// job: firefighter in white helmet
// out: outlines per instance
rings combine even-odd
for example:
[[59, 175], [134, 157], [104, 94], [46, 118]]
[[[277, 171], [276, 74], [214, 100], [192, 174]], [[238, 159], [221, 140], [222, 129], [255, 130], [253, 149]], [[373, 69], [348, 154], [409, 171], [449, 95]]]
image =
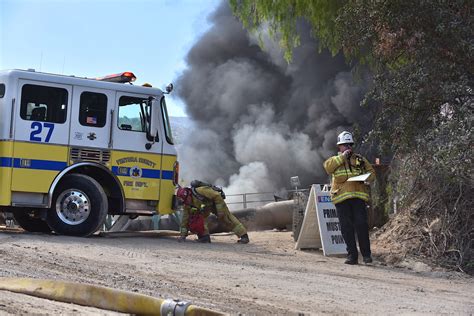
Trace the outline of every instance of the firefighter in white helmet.
[[[358, 264], [358, 251], [356, 245], [355, 234], [357, 234], [360, 251], [363, 257], [364, 263], [371, 263], [372, 261], [368, 229], [368, 217], [366, 204], [369, 200], [369, 188], [368, 184], [375, 179], [375, 171], [367, 159], [358, 154], [354, 153], [352, 148], [354, 144], [353, 137], [350, 132], [344, 131], [337, 136], [338, 154], [327, 159], [324, 163], [324, 167], [327, 173], [332, 176], [331, 191], [331, 198], [336, 208], [341, 228], [341, 232], [347, 246], [348, 257], [345, 264]], [[364, 181], [346, 181], [350, 178], [368, 173], [371, 175]]]

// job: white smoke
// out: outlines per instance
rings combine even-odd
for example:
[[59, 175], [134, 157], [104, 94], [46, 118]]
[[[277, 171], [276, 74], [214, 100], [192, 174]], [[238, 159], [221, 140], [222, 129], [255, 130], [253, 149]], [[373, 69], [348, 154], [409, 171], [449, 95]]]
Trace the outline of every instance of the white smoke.
[[[262, 188], [272, 188], [274, 183], [269, 176], [267, 167], [264, 162], [259, 161], [255, 161], [240, 167], [239, 172], [230, 176], [229, 181], [229, 185], [226, 187], [224, 187], [224, 191], [228, 194], [255, 193], [258, 192], [262, 192]], [[272, 191], [272, 189], [267, 190]]]

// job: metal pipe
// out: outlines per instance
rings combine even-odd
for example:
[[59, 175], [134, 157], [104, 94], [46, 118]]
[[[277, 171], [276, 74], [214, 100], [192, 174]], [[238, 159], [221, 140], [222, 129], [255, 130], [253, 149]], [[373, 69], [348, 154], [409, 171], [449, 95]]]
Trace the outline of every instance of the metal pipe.
[[[271, 202], [261, 207], [253, 208], [247, 208], [235, 211], [231, 213], [238, 218], [246, 228], [250, 231], [266, 230], [275, 228], [280, 229], [290, 228], [292, 223], [293, 208], [294, 202], [292, 199], [287, 201]], [[131, 220], [123, 219], [127, 223], [122, 222], [121, 228], [117, 227], [111, 231], [116, 231], [125, 230], [134, 231], [153, 230], [153, 223], [151, 218], [141, 217], [135, 220]], [[211, 233], [226, 232], [229, 230], [217, 221], [217, 217], [211, 214], [208, 219], [208, 226]], [[165, 230], [179, 230], [178, 224], [171, 218], [161, 218], [160, 223], [160, 229]]]

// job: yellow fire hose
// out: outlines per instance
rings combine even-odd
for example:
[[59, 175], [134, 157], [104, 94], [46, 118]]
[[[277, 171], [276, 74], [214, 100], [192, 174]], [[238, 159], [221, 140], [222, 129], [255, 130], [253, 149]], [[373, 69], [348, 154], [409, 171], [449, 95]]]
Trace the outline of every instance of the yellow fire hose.
[[189, 303], [170, 299], [159, 299], [148, 296], [105, 287], [71, 282], [52, 280], [46, 280], [26, 278], [2, 278], [0, 280], [0, 290], [4, 290], [38, 297], [62, 302], [69, 303], [125, 313], [143, 315], [159, 315], [172, 316], [176, 315], [197, 316], [216, 316], [225, 314], [196, 306]]

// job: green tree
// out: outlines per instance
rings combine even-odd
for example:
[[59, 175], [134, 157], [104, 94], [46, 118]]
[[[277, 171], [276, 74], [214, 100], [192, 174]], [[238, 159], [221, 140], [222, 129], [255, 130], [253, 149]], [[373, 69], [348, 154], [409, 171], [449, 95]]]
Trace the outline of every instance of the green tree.
[[322, 42], [324, 47], [329, 48], [335, 55], [340, 49], [339, 35], [336, 29], [336, 19], [338, 12], [344, 5], [348, 1], [344, 0], [265, 0], [257, 1], [245, 0], [229, 0], [234, 13], [242, 22], [245, 27], [252, 31], [257, 31], [260, 26], [264, 23], [268, 25], [271, 35], [274, 37], [278, 36], [279, 42], [285, 53], [285, 57], [289, 62], [292, 57], [292, 52], [293, 48], [299, 45], [299, 36], [297, 32], [296, 24], [299, 19], [305, 19], [311, 23], [313, 33]]
[[328, 48], [334, 54], [342, 51], [349, 62], [356, 66], [364, 64], [373, 72], [373, 89], [366, 94], [365, 102], [376, 100], [378, 105], [375, 126], [370, 136], [380, 144], [381, 148], [394, 153], [397, 159], [392, 172], [393, 190], [399, 194], [407, 207], [416, 202], [422, 205], [416, 213], [417, 223], [441, 219], [442, 229], [437, 234], [420, 234], [421, 250], [431, 257], [439, 258], [447, 265], [474, 271], [473, 239], [474, 215], [473, 160], [474, 150], [472, 132], [474, 114], [474, 2], [470, 0], [384, 0], [375, 1], [287, 0], [229, 0], [233, 11], [248, 29], [256, 32], [263, 24], [268, 25], [272, 36], [279, 39], [287, 60], [291, 63], [292, 49], [299, 44], [296, 24], [302, 19], [310, 23], [314, 37], [319, 39], [320, 49]]
[[246, 27], [256, 32], [262, 24], [266, 23], [274, 37], [278, 37], [288, 61], [291, 61], [292, 49], [300, 43], [296, 26], [299, 19], [303, 19], [311, 24], [313, 35], [319, 39], [321, 48], [328, 48], [335, 54], [342, 50], [348, 60], [356, 64], [368, 64], [374, 73], [374, 88], [367, 97], [381, 102], [379, 125], [393, 127], [376, 130], [382, 142], [402, 148], [412, 145], [417, 133], [422, 134], [424, 130], [431, 128], [447, 110], [451, 112], [463, 111], [468, 103], [472, 101], [473, 61], [473, 2], [468, 0], [441, 1], [415, 1], [405, 0], [399, 1], [287, 0], [229, 0], [233, 11]]

